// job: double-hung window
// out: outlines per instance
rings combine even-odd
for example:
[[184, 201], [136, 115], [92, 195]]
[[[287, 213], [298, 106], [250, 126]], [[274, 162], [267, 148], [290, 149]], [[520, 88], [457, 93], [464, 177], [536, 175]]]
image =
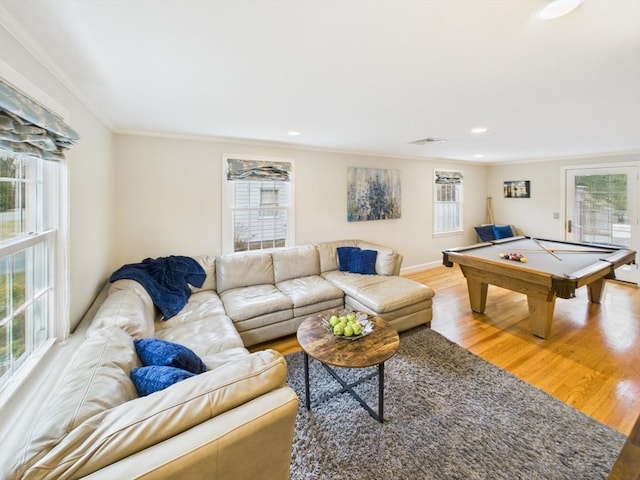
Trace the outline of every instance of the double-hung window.
[[223, 157], [223, 250], [227, 252], [252, 250], [293, 245], [293, 210], [292, 206], [293, 190], [293, 160], [242, 156], [235, 155]]
[[58, 183], [58, 165], [33, 156], [19, 155], [10, 155], [0, 150], [0, 389], [28, 358], [51, 337], [53, 332], [55, 252], [57, 221], [45, 199], [55, 199], [55, 187]]
[[66, 302], [64, 267], [61, 262], [64, 239], [60, 227], [61, 214], [64, 210], [62, 202], [65, 197], [63, 153], [79, 137], [59, 117], [0, 78], [0, 390], [4, 390], [14, 378], [19, 377], [23, 367], [40, 353], [58, 337], [66, 335], [68, 324], [66, 318], [62, 318]]
[[435, 170], [434, 175], [434, 234], [442, 234], [453, 233], [462, 231], [463, 189], [463, 175], [461, 171], [453, 171]]

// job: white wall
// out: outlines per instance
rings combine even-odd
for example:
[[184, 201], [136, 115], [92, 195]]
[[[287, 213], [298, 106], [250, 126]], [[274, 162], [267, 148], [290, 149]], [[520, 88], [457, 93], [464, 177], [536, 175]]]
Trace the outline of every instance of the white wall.
[[113, 195], [114, 174], [113, 161], [113, 134], [46, 69], [6, 30], [0, 26], [0, 60], [24, 77], [68, 112], [68, 123], [80, 134], [80, 140], [67, 154], [70, 186], [69, 194], [70, 290], [70, 323], [72, 327], [77, 324], [103, 284], [112, 262], [114, 236]]
[[[564, 239], [563, 183], [562, 172], [562, 167], [573, 165], [584, 165], [614, 163], [635, 162], [640, 161], [640, 154], [628, 154], [585, 157], [561, 158], [543, 162], [517, 163], [505, 165], [496, 165], [489, 168], [488, 175], [488, 194], [492, 197], [496, 223], [513, 224], [522, 230], [524, 234], [543, 238]], [[503, 181], [530, 180], [531, 198], [503, 198]], [[559, 213], [559, 219], [552, 218], [554, 213]]]
[[[329, 240], [355, 238], [365, 239], [394, 247], [405, 255], [404, 268], [440, 261], [443, 248], [475, 242], [472, 226], [484, 220], [487, 177], [486, 167], [433, 160], [399, 159], [268, 146], [199, 140], [118, 134], [116, 138], [116, 195], [117, 241], [113, 268], [146, 258], [173, 254], [180, 255], [216, 254], [221, 252], [221, 226], [220, 196], [222, 155], [228, 153], [289, 158], [295, 161], [295, 203], [296, 245]], [[349, 166], [397, 169], [401, 170], [402, 214], [401, 219], [361, 222], [347, 222], [347, 170]], [[463, 170], [465, 191], [464, 234], [437, 238], [432, 237], [432, 180], [434, 168], [451, 168]]]

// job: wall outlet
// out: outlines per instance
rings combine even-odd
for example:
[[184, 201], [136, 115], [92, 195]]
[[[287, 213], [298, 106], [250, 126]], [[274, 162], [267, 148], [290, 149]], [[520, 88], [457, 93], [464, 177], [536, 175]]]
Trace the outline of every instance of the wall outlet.
[[553, 215], [553, 219], [559, 219], [560, 217], [559, 218], [559, 214], [558, 212], [554, 212]]

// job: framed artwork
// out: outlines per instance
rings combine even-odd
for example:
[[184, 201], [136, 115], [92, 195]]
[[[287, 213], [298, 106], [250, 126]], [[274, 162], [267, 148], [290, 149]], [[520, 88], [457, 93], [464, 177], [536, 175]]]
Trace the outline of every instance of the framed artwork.
[[390, 219], [396, 219], [401, 217], [401, 193], [400, 170], [349, 167], [347, 174], [347, 218], [348, 222]]
[[526, 180], [519, 180], [517, 181], [504, 181], [504, 198], [530, 198], [530, 181]]

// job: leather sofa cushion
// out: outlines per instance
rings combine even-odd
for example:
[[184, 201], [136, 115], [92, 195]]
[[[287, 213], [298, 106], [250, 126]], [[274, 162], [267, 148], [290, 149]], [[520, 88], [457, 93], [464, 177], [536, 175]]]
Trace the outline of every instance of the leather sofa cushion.
[[312, 275], [320, 275], [320, 263], [317, 249], [312, 245], [304, 245], [306, 246], [292, 247], [272, 250], [271, 254], [273, 259], [274, 277], [275, 284], [291, 279]]
[[316, 244], [319, 255], [321, 273], [328, 271], [337, 270], [339, 269], [337, 250], [338, 247], [346, 246], [355, 247], [357, 242], [356, 240], [343, 240], [341, 241], [334, 241], [324, 242]]
[[357, 299], [368, 308], [377, 313], [391, 312], [432, 298], [435, 293], [430, 287], [403, 277], [395, 276], [363, 275], [336, 271], [323, 274], [325, 278], [339, 287], [348, 295]]
[[230, 348], [240, 348], [244, 346], [241, 337], [230, 319], [225, 315], [213, 315], [213, 316], [196, 320], [186, 323], [177, 325], [172, 328], [157, 330], [155, 336], [168, 341], [179, 343], [191, 349], [207, 363], [205, 359], [206, 356], [220, 352]]
[[216, 257], [216, 282], [218, 295], [226, 291], [235, 288], [266, 284], [274, 284], [274, 274], [271, 254], [265, 253], [242, 252], [240, 253], [224, 255]]
[[153, 336], [155, 319], [158, 315], [152, 300], [142, 285], [133, 280], [123, 279], [110, 284], [108, 291], [108, 296], [102, 304], [91, 323], [89, 331], [97, 330], [113, 326], [117, 326], [128, 332], [133, 338], [139, 338]]
[[195, 321], [205, 318], [210, 318], [216, 316], [225, 316], [224, 307], [219, 297], [215, 291], [201, 291], [192, 293], [185, 306], [177, 315], [167, 320], [156, 319], [154, 326], [155, 331], [170, 329], [178, 326], [182, 324], [189, 324]]
[[200, 255], [193, 258], [203, 267], [206, 275], [205, 281], [201, 287], [196, 287], [189, 285], [192, 292], [199, 292], [216, 289], [215, 257], [208, 255]]
[[52, 479], [81, 477], [135, 453], [179, 434], [205, 421], [284, 385], [286, 378], [287, 365], [282, 355], [272, 350], [264, 350], [246, 356], [225, 366], [184, 380], [162, 391], [132, 400], [126, 404], [105, 410], [84, 422], [71, 432], [53, 449], [26, 472], [35, 478]]
[[273, 285], [255, 285], [249, 287], [241, 288], [237, 288], [223, 292], [220, 296], [228, 316], [235, 322], [241, 321], [270, 313], [293, 309], [293, 302], [283, 293]]
[[92, 417], [112, 408], [119, 406], [138, 397], [136, 390], [129, 376], [130, 369], [142, 366], [134, 349], [133, 338], [119, 327], [111, 326], [93, 332], [81, 344], [67, 368], [40, 410], [41, 414], [31, 422], [31, 431], [24, 435], [25, 443], [15, 452], [8, 451], [5, 443], [2, 454], [14, 462], [9, 472], [4, 472], [11, 479], [14, 475], [20, 478], [23, 471], [46, 454], [60, 442], [75, 428]]
[[344, 294], [341, 290], [331, 283], [318, 275], [312, 275], [288, 280], [277, 284], [276, 287], [292, 300], [294, 307], [297, 308], [329, 300], [339, 299], [343, 299]]
[[394, 275], [398, 259], [398, 255], [394, 249], [368, 242], [357, 240], [357, 246], [363, 250], [375, 250], [378, 252], [375, 264], [375, 270], [376, 274], [389, 276]]

